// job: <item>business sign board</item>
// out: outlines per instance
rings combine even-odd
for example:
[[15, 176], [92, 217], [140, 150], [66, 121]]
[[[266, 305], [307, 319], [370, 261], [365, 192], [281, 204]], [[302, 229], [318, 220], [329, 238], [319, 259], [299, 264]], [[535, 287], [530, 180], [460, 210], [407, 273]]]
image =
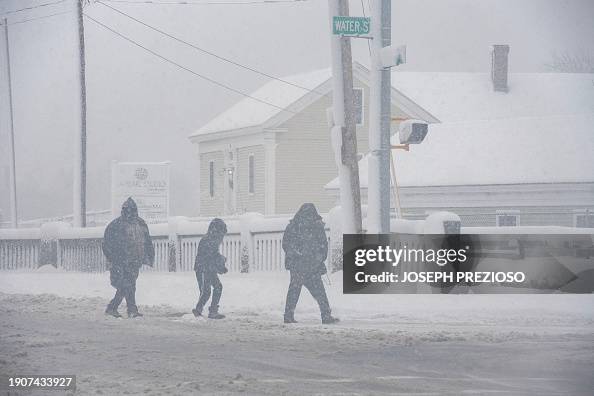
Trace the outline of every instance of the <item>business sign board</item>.
[[148, 223], [152, 224], [166, 222], [169, 216], [170, 178], [170, 162], [122, 162], [112, 161], [112, 214], [115, 218], [120, 215], [122, 204], [130, 197], [135, 201], [138, 207], [139, 215], [142, 218]]
[[370, 17], [361, 17], [339, 16], [334, 16], [332, 24], [333, 28], [333, 35], [350, 35], [355, 36], [362, 35], [366, 35], [370, 33]]

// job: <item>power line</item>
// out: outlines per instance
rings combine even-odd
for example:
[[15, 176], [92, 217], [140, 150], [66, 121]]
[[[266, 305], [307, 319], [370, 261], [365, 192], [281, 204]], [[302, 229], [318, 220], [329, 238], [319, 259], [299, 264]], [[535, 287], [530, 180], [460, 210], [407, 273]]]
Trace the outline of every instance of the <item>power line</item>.
[[68, 10], [70, 11], [65, 11], [57, 13], [42, 16], [33, 18], [26, 19], [14, 22], [8, 23], [9, 26], [18, 24], [25, 23], [38, 20], [56, 16], [72, 13], [75, 10]]
[[70, 0], [59, 0], [57, 1], [48, 3], [40, 4], [33, 6], [25, 7], [20, 9], [14, 10], [12, 10], [5, 12], [6, 15], [19, 12], [31, 10], [38, 8], [50, 6], [59, 4], [63, 3], [67, 1], [72, 1]]
[[279, 81], [286, 84], [303, 90], [309, 92], [315, 93], [322, 96], [324, 94], [316, 91], [291, 82], [242, 64], [202, 48], [183, 40], [164, 31], [138, 19], [116, 8], [104, 3], [103, 1], [98, 1], [98, 3], [144, 26], [192, 48], [206, 54], [214, 57], [218, 59], [250, 71], [265, 77]]
[[143, 0], [104, 0], [114, 3], [120, 3], [140, 5], [148, 4], [153, 5], [195, 5], [199, 6], [204, 5], [246, 5], [269, 4], [295, 3], [309, 1], [307, 0], [262, 0], [240, 1], [205, 1], [201, 2], [183, 1], [165, 1]]
[[164, 61], [190, 73], [198, 77], [235, 93], [249, 98], [256, 101], [289, 113], [296, 114], [296, 113], [274, 104], [250, 95], [232, 87], [198, 73], [163, 56], [115, 30], [93, 18], [87, 14], [84, 14], [84, 16], [107, 30], [138, 47], [150, 53], [156, 57]]

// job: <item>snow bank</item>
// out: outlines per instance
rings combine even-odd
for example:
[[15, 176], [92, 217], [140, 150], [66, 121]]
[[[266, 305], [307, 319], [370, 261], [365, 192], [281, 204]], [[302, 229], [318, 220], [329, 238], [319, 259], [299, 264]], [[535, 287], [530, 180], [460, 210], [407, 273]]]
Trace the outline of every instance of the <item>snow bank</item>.
[[41, 274], [54, 273], [63, 273], [67, 272], [63, 269], [59, 269], [53, 266], [54, 265], [46, 264], [48, 265], [43, 265], [39, 267], [35, 270], [35, 273]]
[[[593, 324], [594, 318], [594, 295], [440, 295], [342, 295], [342, 273], [338, 272], [330, 277], [331, 284], [325, 279], [328, 294], [334, 313], [342, 318], [344, 322], [354, 321], [372, 326], [396, 326], [400, 323], [433, 323], [442, 322], [483, 324], [502, 323], [513, 325], [542, 322], [547, 324], [558, 323], [569, 320]], [[240, 274], [234, 273], [221, 276], [224, 289], [220, 307], [224, 312], [237, 315], [259, 316], [263, 319], [277, 321], [282, 317], [289, 278], [288, 272], [277, 272]], [[109, 273], [98, 274], [61, 272], [49, 269], [35, 272], [0, 272], [0, 292], [12, 294], [51, 294], [71, 298], [102, 298], [105, 302], [113, 296], [114, 290], [109, 283]], [[166, 305], [189, 313], [197, 301], [198, 294], [194, 272], [174, 273], [143, 273], [139, 276], [137, 287], [137, 300], [140, 305], [160, 306]], [[306, 321], [319, 319], [319, 312], [316, 302], [304, 289], [295, 316]]]

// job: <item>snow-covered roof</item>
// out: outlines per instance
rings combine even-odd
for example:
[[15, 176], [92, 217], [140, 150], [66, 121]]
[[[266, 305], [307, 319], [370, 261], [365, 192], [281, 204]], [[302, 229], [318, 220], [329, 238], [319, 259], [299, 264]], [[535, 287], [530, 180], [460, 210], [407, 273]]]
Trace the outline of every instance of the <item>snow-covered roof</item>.
[[[222, 132], [242, 130], [249, 130], [255, 127], [274, 127], [301, 110], [310, 103], [331, 91], [331, 68], [326, 68], [305, 73], [293, 75], [270, 81], [246, 97], [211, 120], [190, 136], [190, 138]], [[392, 89], [392, 100], [401, 110], [412, 117], [421, 118], [431, 123], [438, 122], [437, 118], [396, 89]], [[366, 85], [369, 79], [369, 70], [358, 62], [353, 62], [353, 75]]]
[[[574, 182], [594, 182], [594, 112], [582, 115], [558, 116], [538, 116], [452, 122], [431, 125], [426, 139], [420, 144], [410, 146], [410, 152], [394, 150], [395, 169], [399, 186], [479, 185], [496, 184]], [[359, 163], [361, 188], [366, 188], [368, 184], [367, 155]], [[337, 177], [326, 185], [326, 189], [337, 189], [339, 185]], [[398, 135], [392, 138], [392, 144], [399, 144]]]
[[[216, 132], [233, 130], [261, 125], [286, 109], [307, 94], [309, 89], [314, 91], [331, 77], [330, 67], [305, 73], [290, 76], [282, 78], [283, 81], [273, 79], [249, 95], [262, 101], [261, 102], [248, 97], [241, 100], [211, 120], [190, 136], [202, 135]], [[279, 107], [274, 107], [263, 102], [267, 102]]]
[[523, 117], [537, 117], [557, 115], [562, 116], [581, 114], [590, 114], [594, 112], [594, 74], [578, 73], [509, 73], [508, 93], [494, 92], [489, 73], [392, 72], [392, 83], [395, 88], [443, 122], [453, 121], [486, 120]]
[[[437, 117], [442, 123], [430, 125], [427, 137], [422, 144], [411, 146], [411, 152], [395, 150], [395, 165], [399, 184], [403, 186], [417, 186], [568, 182], [594, 181], [594, 87], [594, 74], [538, 73], [509, 74], [509, 93], [494, 92], [489, 73], [393, 72], [392, 85], [413, 101]], [[367, 157], [359, 162], [361, 187], [367, 187]], [[325, 186], [330, 189], [337, 189], [339, 180], [335, 179]], [[395, 136], [394, 144], [400, 143]]]

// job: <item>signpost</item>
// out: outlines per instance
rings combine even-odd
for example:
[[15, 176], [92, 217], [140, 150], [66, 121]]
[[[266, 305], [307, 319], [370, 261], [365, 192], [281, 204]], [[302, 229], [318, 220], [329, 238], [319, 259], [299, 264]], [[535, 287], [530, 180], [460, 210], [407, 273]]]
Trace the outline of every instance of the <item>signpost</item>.
[[129, 197], [133, 198], [137, 205], [139, 214], [146, 222], [152, 224], [166, 222], [169, 216], [170, 162], [145, 163], [137, 162], [122, 162], [112, 161], [112, 215], [115, 217], [119, 216], [123, 202]]
[[370, 18], [366, 17], [337, 16], [333, 16], [333, 35], [351, 36], [355, 36], [366, 35], [370, 33]]

